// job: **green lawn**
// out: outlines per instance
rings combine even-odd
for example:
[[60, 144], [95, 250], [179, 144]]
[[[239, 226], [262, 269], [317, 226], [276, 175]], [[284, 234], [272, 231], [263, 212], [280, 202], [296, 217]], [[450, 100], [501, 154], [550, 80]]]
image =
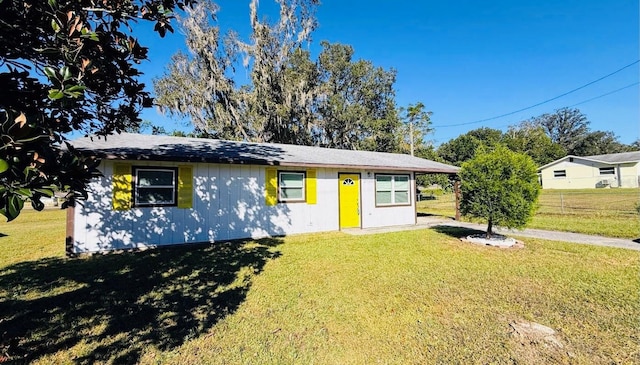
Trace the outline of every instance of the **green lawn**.
[[[614, 237], [635, 239], [640, 238], [640, 216], [635, 209], [635, 205], [640, 203], [640, 189], [587, 189], [583, 190], [542, 190], [539, 200], [539, 207], [535, 215], [527, 227], [532, 228], [573, 232]], [[455, 216], [455, 202], [453, 194], [447, 194], [432, 200], [423, 201], [418, 203], [418, 209], [419, 213], [449, 216]]]
[[[462, 243], [455, 237], [468, 232], [457, 229], [421, 230], [366, 236], [351, 236], [340, 233], [293, 236], [279, 239], [172, 248], [71, 259], [63, 257], [63, 212], [46, 212], [42, 215], [26, 211], [18, 222], [0, 224], [2, 255], [0, 263], [0, 359], [7, 351], [12, 360], [37, 363], [248, 364], [327, 364], [520, 363], [631, 364], [640, 362], [638, 319], [640, 315], [640, 254], [627, 250], [526, 239], [525, 249], [499, 249]], [[525, 344], [510, 334], [509, 322], [523, 318], [555, 328], [564, 348]], [[50, 224], [28, 224], [47, 216]]]

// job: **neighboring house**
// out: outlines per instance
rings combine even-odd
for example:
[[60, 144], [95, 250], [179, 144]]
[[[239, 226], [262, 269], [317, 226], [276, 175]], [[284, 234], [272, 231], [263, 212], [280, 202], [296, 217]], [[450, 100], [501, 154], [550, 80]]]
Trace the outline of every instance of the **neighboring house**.
[[362, 228], [416, 224], [415, 173], [457, 174], [457, 167], [407, 155], [290, 145], [235, 142], [219, 140], [131, 134], [126, 133], [101, 139], [84, 138], [73, 141], [72, 145], [80, 151], [97, 155], [102, 159], [100, 169], [104, 176], [91, 182], [88, 187], [89, 198], [68, 211], [67, 220], [67, 249], [69, 253], [76, 253], [149, 247], [162, 245], [284, 235], [297, 233], [335, 231], [345, 228]]
[[640, 184], [640, 151], [582, 157], [569, 155], [538, 168], [543, 189], [574, 189], [593, 188], [612, 187], [637, 188]]

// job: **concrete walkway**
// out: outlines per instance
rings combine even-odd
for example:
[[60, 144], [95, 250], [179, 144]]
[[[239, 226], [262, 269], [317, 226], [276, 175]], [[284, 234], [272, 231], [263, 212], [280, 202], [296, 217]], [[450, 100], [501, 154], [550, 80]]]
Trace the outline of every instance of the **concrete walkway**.
[[[551, 231], [536, 229], [512, 230], [498, 228], [495, 232], [505, 235], [511, 235], [574, 243], [595, 245], [622, 248], [633, 250], [640, 251], [640, 244], [629, 239], [622, 239], [566, 232], [555, 231]], [[391, 227], [362, 229], [345, 229], [343, 232], [354, 235], [361, 235], [381, 233], [408, 230], [413, 230], [430, 228], [438, 226], [444, 226], [461, 227], [483, 231], [486, 231], [486, 224], [478, 224], [456, 221], [445, 217], [431, 216], [426, 217], [419, 217], [416, 225], [395, 226]]]

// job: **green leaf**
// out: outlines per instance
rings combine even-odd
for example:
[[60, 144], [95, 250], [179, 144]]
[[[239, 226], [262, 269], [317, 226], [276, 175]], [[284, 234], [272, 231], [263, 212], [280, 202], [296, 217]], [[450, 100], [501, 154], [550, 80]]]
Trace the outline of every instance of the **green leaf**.
[[15, 219], [20, 213], [24, 205], [24, 201], [21, 199], [16, 195], [11, 195], [9, 198], [8, 205], [7, 207], [5, 216], [7, 217], [8, 221], [11, 221]]
[[72, 92], [76, 92], [80, 91], [81, 92], [85, 90], [86, 88], [85, 86], [79, 85], [74, 85], [65, 89], [67, 90], [65, 91]]
[[52, 18], [51, 25], [51, 26], [55, 33], [59, 33], [60, 29], [60, 27], [54, 18], [53, 20]]
[[16, 191], [17, 194], [27, 197], [32, 197], [33, 195], [30, 189], [25, 188], [21, 188]]
[[49, 197], [53, 197], [54, 195], [54, 194], [53, 190], [49, 189], [36, 188], [33, 190], [39, 193]]
[[69, 68], [70, 67], [64, 66], [60, 69], [60, 72], [63, 76], [63, 81], [70, 80], [68, 79], [72, 78], [72, 74]]
[[9, 165], [8, 162], [2, 159], [0, 159], [0, 174], [3, 173], [9, 169]]
[[64, 93], [61, 90], [57, 89], [51, 89], [49, 92], [48, 97], [53, 100], [57, 100], [62, 98], [64, 97]]
[[52, 67], [45, 67], [44, 70], [45, 75], [51, 80], [56, 79], [56, 72], [54, 68]]

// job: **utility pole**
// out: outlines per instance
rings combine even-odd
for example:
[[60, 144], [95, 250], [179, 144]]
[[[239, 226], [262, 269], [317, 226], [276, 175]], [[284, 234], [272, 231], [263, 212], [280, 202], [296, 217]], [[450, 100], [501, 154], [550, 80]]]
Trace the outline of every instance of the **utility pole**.
[[414, 138], [413, 125], [413, 121], [414, 120], [410, 119], [410, 150], [411, 156], [414, 156]]

